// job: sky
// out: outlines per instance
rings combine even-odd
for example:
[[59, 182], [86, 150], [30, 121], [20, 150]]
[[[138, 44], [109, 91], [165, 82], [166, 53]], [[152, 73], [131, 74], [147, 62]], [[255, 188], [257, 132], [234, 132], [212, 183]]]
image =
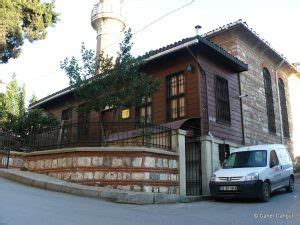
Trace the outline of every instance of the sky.
[[[134, 36], [134, 42], [133, 55], [140, 55], [148, 51], [153, 50], [187, 37], [195, 35], [195, 25], [202, 25], [201, 34], [231, 22], [242, 19], [277, 50], [285, 55], [290, 62], [300, 62], [300, 29], [299, 25], [300, 17], [300, 0], [294, 0], [201, 0], [195, 0], [192, 4], [170, 15]], [[90, 25], [90, 17], [93, 6], [98, 0], [56, 0], [56, 9], [60, 14], [60, 20], [55, 26], [48, 29], [47, 39], [33, 43], [25, 43], [22, 54], [19, 58], [12, 60], [7, 64], [0, 64], [0, 80], [8, 82], [12, 74], [15, 73], [19, 82], [26, 85], [27, 99], [34, 93], [39, 99], [68, 86], [68, 79], [60, 67], [60, 62], [66, 57], [75, 56], [79, 57], [81, 44], [83, 41], [88, 48], [96, 49], [96, 33]], [[126, 0], [126, 15], [127, 25], [135, 32], [165, 14], [191, 1], [191, 0]]]

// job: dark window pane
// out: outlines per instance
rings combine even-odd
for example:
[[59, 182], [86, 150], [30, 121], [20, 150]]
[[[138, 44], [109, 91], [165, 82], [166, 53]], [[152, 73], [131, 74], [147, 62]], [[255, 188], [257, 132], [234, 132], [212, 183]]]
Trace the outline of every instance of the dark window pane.
[[180, 118], [186, 116], [186, 112], [185, 91], [185, 82], [184, 75], [181, 73], [174, 73], [176, 74], [169, 75], [167, 78], [167, 86], [168, 94], [167, 98], [168, 102], [167, 107], [167, 118], [172, 120]]
[[228, 81], [222, 77], [216, 76], [215, 88], [216, 102], [216, 117], [218, 121], [230, 122], [231, 120], [230, 109], [229, 94], [228, 85]]
[[263, 70], [264, 81], [265, 95], [266, 99], [266, 103], [268, 122], [268, 126], [269, 132], [274, 133], [276, 133], [275, 117], [274, 108], [273, 96], [272, 85], [271, 77], [269, 72], [265, 67]]
[[143, 98], [142, 105], [137, 111], [137, 121], [141, 122], [142, 123], [151, 123], [152, 121], [152, 99], [153, 98], [149, 97], [144, 99]]
[[280, 102], [281, 108], [282, 120], [283, 132], [285, 137], [290, 137], [289, 129], [289, 125], [288, 116], [287, 107], [285, 91], [285, 87], [284, 83], [282, 79], [279, 79], [278, 85], [279, 85]]

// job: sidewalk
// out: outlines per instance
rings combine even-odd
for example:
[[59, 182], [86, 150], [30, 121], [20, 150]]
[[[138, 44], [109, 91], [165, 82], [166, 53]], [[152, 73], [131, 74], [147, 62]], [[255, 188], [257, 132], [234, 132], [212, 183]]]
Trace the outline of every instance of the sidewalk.
[[0, 169], [0, 177], [2, 177], [16, 182], [35, 187], [47, 190], [66, 193], [76, 195], [101, 199], [117, 203], [132, 204], [137, 204], [141, 205], [152, 204], [175, 203], [186, 203], [208, 199], [209, 197], [205, 196], [201, 197], [191, 197], [175, 195], [171, 195], [158, 193], [149, 193], [137, 192], [125, 191], [110, 189], [99, 187], [86, 186], [78, 184], [68, 182], [53, 178], [48, 176], [25, 171], [21, 171], [18, 169]]

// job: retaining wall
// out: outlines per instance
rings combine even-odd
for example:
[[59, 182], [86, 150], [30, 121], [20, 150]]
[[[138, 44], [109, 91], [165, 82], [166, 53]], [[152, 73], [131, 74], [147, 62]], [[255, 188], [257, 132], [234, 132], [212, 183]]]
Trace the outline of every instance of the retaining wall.
[[[52, 150], [39, 152], [27, 153], [11, 152], [9, 164], [10, 168], [18, 168], [25, 167], [30, 171], [51, 176], [62, 180], [87, 185], [105, 187], [116, 189], [158, 193], [179, 194], [179, 175], [178, 155], [177, 153], [148, 148], [124, 147], [109, 147], [107, 148], [75, 148]], [[6, 166], [6, 155], [0, 151], [0, 167]]]

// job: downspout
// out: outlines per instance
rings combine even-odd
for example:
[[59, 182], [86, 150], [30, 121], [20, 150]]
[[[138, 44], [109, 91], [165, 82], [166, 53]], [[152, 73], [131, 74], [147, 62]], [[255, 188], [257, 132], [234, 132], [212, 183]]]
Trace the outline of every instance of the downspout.
[[[205, 98], [206, 102], [206, 109], [207, 125], [208, 129], [207, 133], [209, 136], [210, 132], [210, 127], [209, 116], [208, 99], [208, 94], [207, 77], [205, 71], [203, 70], [200, 63], [198, 59], [193, 53], [189, 47], [188, 46], [186, 47], [189, 53], [194, 59], [194, 60], [196, 63], [198, 67], [200, 73], [200, 75], [202, 71], [204, 72], [203, 75], [205, 78], [205, 88], [206, 100]], [[201, 89], [199, 95], [200, 100], [200, 104], [202, 102], [201, 95]], [[202, 130], [202, 125], [201, 128]]]
[[[198, 67], [200, 73], [200, 75], [202, 71], [204, 72], [203, 76], [205, 77], [205, 84], [206, 102], [206, 112], [207, 120], [208, 132], [207, 134], [212, 138], [213, 136], [210, 131], [209, 111], [208, 104], [208, 91], [207, 76], [205, 72], [202, 68], [200, 63], [198, 59], [193, 53], [189, 47], [188, 46], [186, 47], [189, 53], [194, 59]], [[214, 172], [213, 157], [213, 141], [211, 140], [209, 140], [211, 147], [211, 176]], [[201, 100], [201, 89], [200, 91], [200, 102]]]
[[284, 142], [283, 127], [282, 120], [281, 103], [279, 90], [278, 75], [278, 71], [282, 66], [285, 61], [284, 58], [278, 65], [275, 70], [276, 87], [277, 92], [278, 104], [279, 114], [280, 120], [280, 124], [281, 140], [281, 144], [284, 144]]
[[[242, 103], [243, 98], [241, 97], [239, 97], [240, 101], [240, 105], [241, 117], [242, 135], [242, 144], [245, 145], [245, 133], [244, 120], [243, 105], [243, 101]], [[238, 75], [239, 91], [239, 96], [242, 96], [241, 86], [240, 73], [236, 74]]]

